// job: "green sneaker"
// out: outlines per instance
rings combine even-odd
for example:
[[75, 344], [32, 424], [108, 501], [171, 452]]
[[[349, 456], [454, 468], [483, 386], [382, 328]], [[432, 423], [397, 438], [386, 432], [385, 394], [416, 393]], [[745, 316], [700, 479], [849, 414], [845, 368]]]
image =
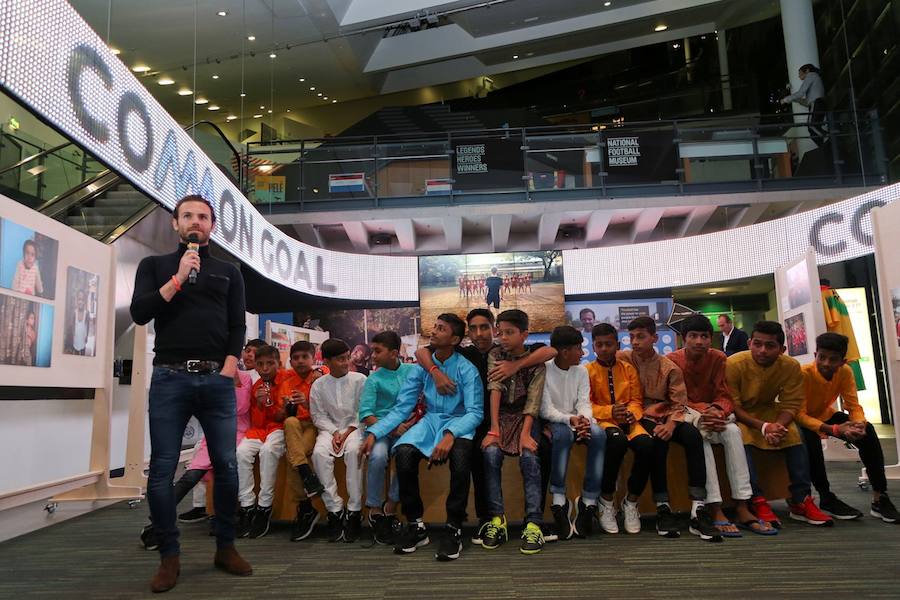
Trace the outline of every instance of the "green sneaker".
[[508, 540], [507, 522], [504, 516], [496, 516], [483, 525], [480, 532], [480, 536], [482, 540], [482, 546], [486, 549], [492, 550], [497, 548]]
[[540, 526], [532, 522], [528, 522], [523, 530], [521, 535], [522, 543], [520, 550], [521, 554], [530, 555], [539, 553], [543, 548], [545, 542], [543, 534]]

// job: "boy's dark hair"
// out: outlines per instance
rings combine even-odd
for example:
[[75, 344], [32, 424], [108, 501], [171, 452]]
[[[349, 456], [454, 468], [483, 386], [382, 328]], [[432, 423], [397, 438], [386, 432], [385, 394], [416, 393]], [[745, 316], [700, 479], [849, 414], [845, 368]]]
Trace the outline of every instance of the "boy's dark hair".
[[592, 328], [592, 340], [602, 336], [613, 336], [618, 342], [618, 334], [615, 328], [611, 324], [607, 323], [599, 323]]
[[379, 333], [372, 338], [372, 343], [377, 343], [383, 345], [389, 350], [400, 350], [402, 341], [399, 335], [394, 331], [384, 331]]
[[267, 345], [264, 340], [258, 338], [254, 338], [249, 340], [245, 343], [244, 348], [251, 347], [255, 349]]
[[279, 351], [273, 346], [266, 344], [255, 349], [255, 359], [258, 360], [262, 358], [270, 357], [275, 359], [277, 362], [280, 358]]
[[679, 325], [680, 330], [682, 335], [686, 337], [689, 332], [695, 332], [708, 333], [711, 335], [713, 332], [713, 328], [709, 319], [705, 316], [701, 314], [695, 314], [684, 319]]
[[583, 343], [583, 337], [580, 331], [571, 326], [557, 326], [550, 335], [550, 345], [558, 351], [574, 346], [581, 346]]
[[467, 314], [466, 319], [466, 324], [469, 324], [473, 318], [480, 316], [486, 318], [492, 326], [495, 322], [495, 318], [493, 314], [490, 310], [483, 308], [477, 308], [472, 310]]
[[331, 338], [324, 341], [321, 346], [321, 352], [323, 359], [331, 359], [343, 354], [350, 352], [350, 349], [346, 342], [338, 338]]
[[301, 340], [296, 342], [291, 346], [290, 351], [290, 356], [292, 356], [296, 353], [300, 352], [315, 355], [315, 344], [305, 340]]
[[179, 216], [179, 210], [182, 204], [189, 202], [200, 202], [206, 204], [210, 211], [212, 224], [216, 222], [216, 216], [212, 203], [202, 196], [193, 193], [192, 195], [188, 195], [180, 199], [176, 204], [173, 211], [173, 217], [176, 221]]
[[654, 320], [647, 316], [642, 316], [634, 319], [627, 325], [627, 330], [632, 331], [636, 329], [643, 329], [647, 330], [649, 334], [654, 335], [656, 332], [656, 324]]
[[502, 312], [497, 316], [497, 324], [504, 322], [511, 324], [521, 331], [527, 331], [529, 327], [529, 318], [526, 312], [516, 309], [510, 309]]
[[817, 351], [826, 350], [837, 352], [843, 358], [847, 355], [849, 343], [848, 337], [834, 332], [828, 332], [817, 336], [816, 341]]
[[37, 255], [38, 251], [37, 245], [35, 241], [31, 239], [26, 239], [28, 240], [25, 240], [22, 247], [22, 252], [24, 256], [25, 250], [28, 246], [32, 246], [34, 249], [35, 255]]
[[773, 321], [767, 321], [763, 320], [755, 323], [751, 333], [750, 338], [752, 339], [754, 333], [758, 332], [767, 335], [771, 335], [775, 336], [779, 344], [783, 346], [785, 342], [785, 334], [780, 323]]
[[456, 314], [450, 313], [442, 313], [436, 318], [450, 326], [453, 335], [459, 337], [460, 343], [465, 336], [466, 325]]

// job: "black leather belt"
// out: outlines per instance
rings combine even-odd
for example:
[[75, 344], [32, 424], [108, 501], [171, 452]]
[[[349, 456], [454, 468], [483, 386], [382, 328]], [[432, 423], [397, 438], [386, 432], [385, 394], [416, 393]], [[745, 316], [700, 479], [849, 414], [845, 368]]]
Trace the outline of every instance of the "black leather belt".
[[218, 361], [200, 360], [188, 360], [180, 363], [160, 364], [155, 365], [155, 366], [172, 370], [191, 373], [204, 374], [218, 371], [222, 365]]

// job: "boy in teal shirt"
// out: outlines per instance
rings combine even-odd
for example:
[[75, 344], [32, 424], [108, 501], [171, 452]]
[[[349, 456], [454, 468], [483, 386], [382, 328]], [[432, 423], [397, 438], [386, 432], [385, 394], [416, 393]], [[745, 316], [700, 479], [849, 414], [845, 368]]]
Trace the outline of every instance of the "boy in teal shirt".
[[[374, 336], [371, 343], [372, 359], [378, 370], [371, 372], [364, 386], [360, 400], [359, 419], [366, 427], [372, 426], [391, 411], [395, 404], [400, 390], [415, 365], [403, 363], [399, 358], [401, 339], [395, 331], [385, 331]], [[392, 532], [396, 521], [394, 514], [399, 497], [398, 478], [391, 478], [387, 504], [384, 502], [385, 476], [389, 470], [391, 450], [395, 441], [413, 424], [411, 419], [401, 424], [388, 435], [376, 442], [368, 461], [366, 503], [370, 525], [373, 529], [375, 542], [387, 545], [393, 544]]]

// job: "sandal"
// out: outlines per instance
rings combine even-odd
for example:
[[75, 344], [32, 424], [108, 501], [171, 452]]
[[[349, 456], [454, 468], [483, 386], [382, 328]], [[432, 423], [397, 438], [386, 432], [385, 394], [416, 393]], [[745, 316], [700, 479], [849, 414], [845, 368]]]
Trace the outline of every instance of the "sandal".
[[765, 521], [759, 519], [757, 520], [750, 520], [737, 523], [737, 527], [749, 531], [758, 535], [769, 536], [777, 535], [779, 530]]
[[714, 521], [713, 524], [719, 531], [722, 537], [729, 538], [739, 538], [743, 537], [735, 524], [727, 520], [720, 521]]

